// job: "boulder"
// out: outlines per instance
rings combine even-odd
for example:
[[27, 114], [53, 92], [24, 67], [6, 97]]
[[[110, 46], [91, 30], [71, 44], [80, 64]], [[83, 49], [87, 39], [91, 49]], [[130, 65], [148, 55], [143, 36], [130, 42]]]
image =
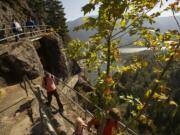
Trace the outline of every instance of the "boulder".
[[59, 35], [53, 34], [44, 35], [44, 36], [38, 40], [34, 41], [26, 40], [15, 43], [3, 44], [0, 47], [0, 78], [8, 84], [21, 82], [25, 74], [26, 75], [30, 78], [28, 79], [33, 79], [39, 76], [39, 75], [43, 75], [44, 71], [47, 71], [53, 74], [58, 77], [63, 79], [67, 78], [71, 75], [73, 75], [77, 74], [81, 72], [81, 69], [78, 64], [75, 60], [68, 60], [63, 50], [64, 49], [64, 45]]
[[1, 45], [0, 48], [0, 78], [4, 78], [7, 84], [16, 83], [21, 82], [24, 76], [25, 75], [26, 75], [30, 78], [28, 79], [33, 79], [37, 77], [42, 73], [43, 69], [43, 67], [41, 63], [38, 55], [32, 43], [28, 41], [22, 41], [24, 42], [13, 43], [15, 44]]

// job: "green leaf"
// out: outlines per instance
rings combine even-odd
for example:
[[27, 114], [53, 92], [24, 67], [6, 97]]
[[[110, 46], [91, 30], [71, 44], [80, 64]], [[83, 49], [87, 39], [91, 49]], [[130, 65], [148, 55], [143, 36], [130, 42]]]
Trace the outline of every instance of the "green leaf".
[[91, 10], [95, 10], [95, 5], [91, 3], [88, 4], [83, 7], [82, 8], [83, 13], [84, 11], [84, 15], [85, 15], [91, 11]]

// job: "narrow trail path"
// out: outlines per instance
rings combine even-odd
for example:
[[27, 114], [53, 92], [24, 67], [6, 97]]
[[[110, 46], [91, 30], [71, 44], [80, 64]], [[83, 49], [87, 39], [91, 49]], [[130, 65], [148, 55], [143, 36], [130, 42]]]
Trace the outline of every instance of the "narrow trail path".
[[[37, 135], [41, 134], [41, 135], [45, 134], [42, 129], [40, 122], [39, 107], [38, 103], [35, 97], [31, 91], [29, 87], [28, 88], [29, 97], [26, 97], [26, 93], [25, 92], [19, 85], [14, 85], [16, 86], [12, 86], [5, 88], [6, 92], [4, 96], [1, 96], [0, 101], [0, 110], [2, 111], [0, 114], [0, 134], [5, 135]], [[67, 96], [74, 100], [77, 100], [77, 95], [73, 91], [71, 92], [70, 88], [66, 86], [63, 86], [63, 84], [59, 84], [61, 85], [58, 85], [58, 91], [60, 98], [61, 101], [64, 107], [64, 111], [61, 115], [58, 111], [57, 112], [58, 108], [55, 98], [53, 96], [52, 105], [52, 112], [55, 119], [55, 123], [57, 128], [62, 134], [67, 135], [72, 135], [74, 131], [74, 125], [77, 117], [81, 117], [84, 118], [84, 112], [75, 105]], [[29, 100], [33, 100], [32, 105], [33, 115], [35, 123], [33, 124], [29, 116], [27, 110], [26, 106], [23, 110], [23, 105], [27, 103]], [[70, 78], [66, 81], [67, 85], [73, 88], [76, 84], [78, 80], [78, 75], [77, 75]], [[33, 85], [33, 89], [34, 88], [38, 85]], [[44, 94], [46, 97], [46, 93], [44, 90]], [[37, 84], [40, 84], [40, 80], [39, 83]]]
[[[66, 82], [67, 86], [63, 86], [63, 84], [58, 85], [58, 92], [60, 96], [60, 99], [64, 107], [64, 111], [63, 114], [61, 114], [58, 112], [57, 111], [54, 115], [54, 117], [58, 123], [57, 122], [58, 128], [58, 130], [60, 130], [62, 134], [63, 133], [67, 135], [72, 135], [74, 131], [74, 126], [77, 117], [81, 117], [84, 118], [84, 112], [75, 105], [72, 101], [72, 99], [75, 100], [77, 100], [77, 94], [70, 89], [70, 87], [73, 89], [78, 81], [78, 75], [76, 75], [74, 76], [69, 78]], [[55, 98], [53, 98], [52, 104], [56, 109], [53, 108], [52, 110], [54, 111], [58, 110], [58, 107]], [[67, 87], [68, 85], [69, 87]]]
[[24, 119], [28, 119], [30, 121], [28, 116], [27, 113], [26, 103], [31, 100], [33, 100], [33, 97], [31, 96], [27, 97], [25, 91], [18, 85], [14, 85], [16, 86], [11, 86], [4, 88], [2, 88], [0, 89], [6, 92], [0, 97], [0, 133], [2, 135], [9, 135], [14, 126], [16, 125]]

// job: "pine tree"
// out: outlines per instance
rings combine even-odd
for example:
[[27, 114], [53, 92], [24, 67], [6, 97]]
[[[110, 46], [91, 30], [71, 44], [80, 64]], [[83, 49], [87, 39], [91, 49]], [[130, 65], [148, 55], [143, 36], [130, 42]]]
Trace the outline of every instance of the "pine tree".
[[61, 1], [57, 0], [46, 0], [46, 8], [47, 16], [46, 23], [54, 28], [57, 32], [62, 38], [62, 39], [66, 44], [68, 37], [68, 29], [66, 24], [66, 20], [63, 6]]
[[45, 4], [45, 0], [29, 0], [27, 1], [30, 7], [36, 15], [38, 17], [36, 19], [37, 23], [41, 23], [39, 24], [44, 23], [45, 18], [46, 20]]

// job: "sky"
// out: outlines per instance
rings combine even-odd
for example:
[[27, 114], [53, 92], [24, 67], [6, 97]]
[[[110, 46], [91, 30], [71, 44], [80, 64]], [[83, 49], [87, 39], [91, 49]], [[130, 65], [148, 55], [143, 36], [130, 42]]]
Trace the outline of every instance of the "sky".
[[[83, 12], [81, 12], [81, 7], [82, 7], [88, 3], [90, 1], [88, 0], [61, 0], [65, 9], [65, 10], [67, 21], [74, 20], [78, 18], [83, 16]], [[97, 15], [97, 11], [95, 11], [90, 14], [88, 15]]]
[[[71, 21], [76, 19], [80, 17], [83, 17], [83, 12], [81, 12], [81, 7], [83, 7], [85, 5], [90, 1], [88, 0], [61, 0], [65, 9], [64, 12], [65, 10], [67, 21]], [[161, 8], [167, 7], [168, 4], [169, 6], [169, 4], [174, 2], [175, 1], [177, 0], [168, 0], [168, 2], [165, 1], [167, 0], [163, 0], [164, 2], [164, 6]], [[161, 15], [164, 16], [171, 16], [172, 14], [172, 12], [168, 11], [169, 12], [165, 12]], [[159, 11], [161, 10], [158, 4], [153, 10], [153, 12]], [[97, 10], [96, 10], [91, 13], [86, 15], [97, 15]]]

